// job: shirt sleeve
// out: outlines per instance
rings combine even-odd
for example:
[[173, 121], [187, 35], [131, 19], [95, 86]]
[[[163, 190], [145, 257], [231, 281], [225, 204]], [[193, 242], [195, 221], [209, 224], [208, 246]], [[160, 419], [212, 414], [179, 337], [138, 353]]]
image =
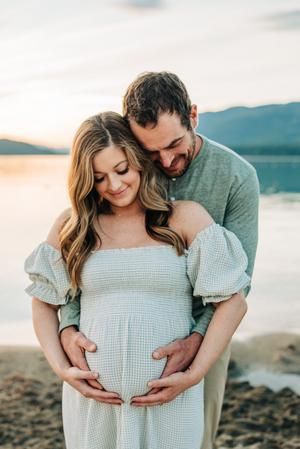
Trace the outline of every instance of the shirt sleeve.
[[195, 323], [192, 328], [191, 333], [196, 332], [204, 336], [206, 332], [214, 312], [214, 307], [210, 304], [205, 305], [204, 307], [202, 302], [201, 297], [195, 297], [193, 303], [193, 311], [192, 313]]
[[204, 306], [209, 303], [216, 303], [228, 299], [234, 294], [250, 285], [250, 277], [245, 273], [248, 263], [246, 254], [238, 238], [231, 232], [217, 224], [213, 223], [198, 234], [190, 246], [187, 255], [187, 273], [193, 288], [193, 295], [197, 297], [201, 296], [202, 302]]
[[43, 242], [35, 248], [25, 261], [24, 268], [29, 277], [32, 282], [24, 291], [28, 294], [50, 304], [57, 305], [62, 305], [67, 303], [72, 297], [72, 292], [70, 280], [65, 263], [64, 262], [59, 251], [46, 242]]
[[74, 297], [72, 301], [64, 305], [60, 308], [60, 319], [59, 332], [60, 332], [64, 329], [70, 326], [76, 326], [78, 330], [79, 329], [80, 319], [80, 298], [81, 292], [77, 292], [79, 293]]
[[[248, 260], [248, 265], [246, 271], [249, 276], [252, 277], [258, 241], [258, 218], [259, 196], [259, 184], [255, 170], [253, 168], [246, 179], [230, 197], [227, 206], [223, 226], [227, 229], [235, 234], [240, 241], [247, 256]], [[250, 285], [244, 289], [246, 297], [250, 290]]]

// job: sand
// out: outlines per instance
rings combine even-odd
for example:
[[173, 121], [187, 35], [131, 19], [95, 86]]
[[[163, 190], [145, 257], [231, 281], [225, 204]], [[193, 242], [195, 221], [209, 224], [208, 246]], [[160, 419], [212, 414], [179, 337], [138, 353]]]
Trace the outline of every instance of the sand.
[[[291, 449], [300, 448], [300, 396], [287, 387], [275, 392], [263, 385], [254, 387], [248, 382], [240, 381], [240, 376], [258, 367], [266, 370], [284, 374], [300, 375], [300, 336], [278, 334], [254, 338], [250, 341], [234, 343], [220, 427], [215, 449], [233, 448], [238, 449]], [[52, 372], [39, 348], [19, 347], [0, 347], [0, 447], [4, 449], [64, 449], [61, 415], [61, 383]]]

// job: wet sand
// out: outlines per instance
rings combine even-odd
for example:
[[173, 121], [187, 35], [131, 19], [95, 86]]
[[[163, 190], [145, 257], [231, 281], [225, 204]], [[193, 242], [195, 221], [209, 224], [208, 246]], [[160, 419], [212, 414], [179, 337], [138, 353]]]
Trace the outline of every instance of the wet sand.
[[[300, 336], [284, 334], [262, 336], [243, 342], [234, 342], [221, 423], [216, 444], [217, 449], [233, 448], [238, 449], [291, 449], [300, 448], [300, 396], [289, 387], [273, 391], [265, 385], [251, 386], [249, 382], [240, 380], [242, 376], [258, 368], [279, 375], [287, 375], [300, 376]], [[0, 347], [0, 421], [1, 425], [0, 444], [1, 449], [64, 449], [61, 415], [61, 383], [52, 372], [39, 348], [19, 347]]]

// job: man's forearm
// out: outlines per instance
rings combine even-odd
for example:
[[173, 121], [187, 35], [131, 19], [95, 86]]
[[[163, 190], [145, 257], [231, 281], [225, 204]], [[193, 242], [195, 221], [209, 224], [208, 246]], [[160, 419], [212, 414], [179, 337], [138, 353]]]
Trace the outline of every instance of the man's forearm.
[[60, 311], [60, 319], [59, 332], [60, 332], [67, 327], [72, 326], [76, 326], [78, 330], [79, 329], [80, 319], [80, 297], [76, 296], [73, 300], [68, 303], [68, 304], [61, 306]]
[[212, 305], [203, 306], [202, 301], [200, 297], [196, 297], [198, 298], [194, 298], [193, 311], [193, 317], [195, 321], [195, 325], [193, 327], [191, 332], [196, 332], [204, 336], [214, 313], [214, 309]]

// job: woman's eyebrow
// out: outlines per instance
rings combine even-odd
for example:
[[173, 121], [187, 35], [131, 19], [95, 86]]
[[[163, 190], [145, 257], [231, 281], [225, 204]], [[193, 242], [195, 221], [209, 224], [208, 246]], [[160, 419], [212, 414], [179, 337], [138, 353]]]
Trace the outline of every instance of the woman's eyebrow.
[[114, 168], [118, 167], [119, 165], [125, 162], [129, 162], [126, 160], [128, 159], [121, 161], [114, 166]]
[[[116, 164], [113, 168], [116, 168], [121, 164], [125, 162], [129, 162], [126, 160], [128, 159], [121, 161]], [[94, 171], [94, 174], [105, 174], [102, 172], [98, 171]]]

